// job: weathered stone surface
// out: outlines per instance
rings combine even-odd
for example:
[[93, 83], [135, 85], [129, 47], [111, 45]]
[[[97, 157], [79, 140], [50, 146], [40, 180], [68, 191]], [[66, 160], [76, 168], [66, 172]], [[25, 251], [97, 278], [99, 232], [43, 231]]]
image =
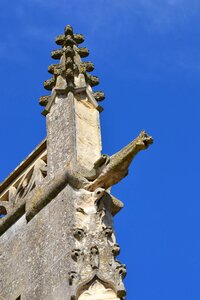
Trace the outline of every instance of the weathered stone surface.
[[[73, 191], [69, 186], [47, 206], [41, 211], [27, 224], [24, 216], [19, 220], [1, 236], [0, 245], [0, 259], [1, 257], [0, 270], [1, 277], [0, 286], [0, 299], [13, 300], [22, 294], [22, 300], [45, 300], [50, 299], [59, 300], [70, 299], [67, 275], [72, 263], [71, 256], [71, 252], [74, 247], [75, 241], [71, 233], [71, 229], [74, 223], [74, 214], [72, 213], [74, 209], [71, 199]], [[59, 290], [58, 294], [55, 292]]]
[[69, 93], [68, 97], [64, 96], [57, 96], [54, 104], [51, 109], [51, 112], [47, 116], [47, 144], [48, 166], [48, 176], [52, 177], [59, 169], [61, 169], [68, 164], [75, 162], [76, 156], [76, 131], [75, 122], [74, 103], [74, 99], [73, 94]]
[[76, 141], [77, 161], [80, 165], [90, 170], [93, 166], [94, 162], [100, 157], [101, 153], [101, 143], [100, 130], [99, 113], [94, 107], [88, 100], [87, 96], [83, 93], [84, 94], [77, 95], [74, 103], [75, 105], [75, 112], [76, 134]]

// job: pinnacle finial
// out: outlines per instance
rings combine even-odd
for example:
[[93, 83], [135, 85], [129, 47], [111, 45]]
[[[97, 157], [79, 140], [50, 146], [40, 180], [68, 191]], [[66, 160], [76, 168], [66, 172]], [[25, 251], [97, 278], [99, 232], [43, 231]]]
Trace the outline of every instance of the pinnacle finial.
[[[76, 92], [81, 89], [90, 90], [91, 96], [96, 101], [101, 101], [105, 98], [102, 92], [97, 92], [93, 93], [91, 88], [99, 84], [99, 79], [97, 76], [93, 76], [88, 73], [94, 71], [94, 64], [91, 62], [82, 62], [81, 58], [86, 58], [89, 54], [89, 50], [85, 47], [78, 47], [78, 45], [84, 41], [84, 36], [81, 34], [74, 34], [73, 29], [71, 25], [67, 25], [64, 30], [64, 34], [58, 35], [55, 40], [56, 44], [62, 47], [61, 49], [53, 50], [51, 54], [52, 58], [61, 61], [57, 64], [53, 64], [48, 67], [48, 72], [54, 76], [44, 82], [44, 88], [50, 91], [62, 92], [70, 92], [68, 91]], [[40, 99], [39, 103], [44, 106], [48, 105], [51, 96], [44, 96]]]
[[68, 35], [73, 35], [73, 29], [71, 25], [67, 25], [64, 30], [65, 36]]

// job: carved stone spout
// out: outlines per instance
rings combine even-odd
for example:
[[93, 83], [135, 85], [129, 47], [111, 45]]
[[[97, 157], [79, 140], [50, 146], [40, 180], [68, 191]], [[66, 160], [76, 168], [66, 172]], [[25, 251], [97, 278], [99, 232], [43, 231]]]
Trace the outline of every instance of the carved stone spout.
[[147, 149], [149, 145], [153, 143], [153, 138], [144, 131], [142, 131], [138, 137], [120, 151], [113, 155], [108, 159], [105, 162], [100, 168], [98, 177], [92, 182], [86, 185], [86, 190], [93, 191], [99, 187], [106, 189], [110, 188], [113, 185], [117, 183], [125, 177], [128, 173], [128, 169], [133, 159], [139, 151]]

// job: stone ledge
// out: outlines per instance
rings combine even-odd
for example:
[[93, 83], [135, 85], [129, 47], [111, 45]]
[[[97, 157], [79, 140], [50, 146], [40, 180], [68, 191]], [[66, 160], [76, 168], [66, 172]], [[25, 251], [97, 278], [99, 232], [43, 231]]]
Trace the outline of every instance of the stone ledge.
[[0, 220], [0, 236], [16, 222], [25, 212], [25, 198], [17, 207], [6, 216]]
[[37, 187], [30, 192], [7, 216], [0, 220], [0, 236], [10, 227], [26, 212], [26, 218], [28, 222], [43, 208], [61, 192], [68, 184], [75, 188], [79, 188], [83, 186], [84, 182], [81, 181], [81, 177], [77, 176], [73, 173], [66, 169], [59, 173], [53, 178], [49, 181], [44, 182], [41, 186]]

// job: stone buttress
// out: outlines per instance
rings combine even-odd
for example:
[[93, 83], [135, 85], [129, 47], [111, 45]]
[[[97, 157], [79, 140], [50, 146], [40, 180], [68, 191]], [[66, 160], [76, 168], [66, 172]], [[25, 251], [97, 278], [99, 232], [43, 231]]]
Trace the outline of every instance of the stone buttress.
[[99, 84], [99, 78], [88, 73], [94, 70], [93, 63], [81, 60], [89, 55], [88, 48], [78, 47], [84, 40], [83, 35], [74, 33], [72, 27], [67, 25], [63, 35], [59, 35], [56, 39], [56, 43], [61, 48], [52, 52], [52, 58], [58, 60], [57, 64], [50, 65], [48, 70], [53, 76], [44, 82], [44, 88], [50, 91], [49, 95], [41, 97], [39, 102], [44, 107], [43, 114], [46, 118], [47, 124], [47, 138], [36, 149], [0, 186], [0, 212], [2, 216], [0, 223], [1, 244], [0, 251], [1, 264], [0, 299], [11, 300], [19, 299], [24, 300], [74, 300], [125, 299], [126, 293], [123, 280], [126, 275], [126, 266], [116, 259], [121, 249], [117, 243], [113, 226], [113, 218], [123, 207], [123, 203], [111, 194], [110, 189], [127, 175], [129, 166], [135, 156], [140, 150], [145, 150], [154, 140], [143, 130], [135, 140], [112, 156], [101, 154], [101, 140], [99, 114], [103, 109], [98, 103], [104, 99], [104, 93], [100, 91], [94, 92], [93, 87]]

